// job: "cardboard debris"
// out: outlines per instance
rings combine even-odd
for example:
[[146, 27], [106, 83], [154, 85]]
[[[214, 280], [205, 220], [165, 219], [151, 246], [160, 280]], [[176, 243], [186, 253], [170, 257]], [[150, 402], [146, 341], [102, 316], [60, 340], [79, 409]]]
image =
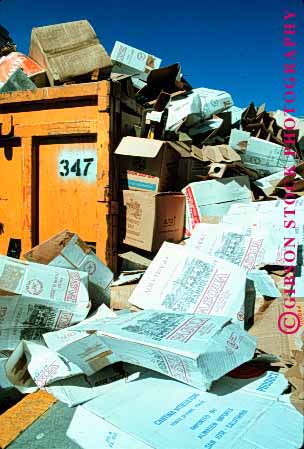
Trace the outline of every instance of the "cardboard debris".
[[163, 449], [165, 444], [166, 449], [197, 449], [198, 447], [228, 449], [260, 448], [265, 449], [293, 449], [301, 447], [303, 439], [302, 430], [302, 415], [287, 403], [282, 401], [284, 391], [287, 387], [287, 383], [282, 374], [270, 371], [256, 379], [235, 379], [227, 376], [215, 383], [212, 392], [201, 392], [187, 385], [166, 378], [147, 375], [123, 385], [118, 385], [109, 391], [106, 397], [102, 396], [78, 407], [66, 435], [84, 449], [98, 449], [102, 446], [123, 449], [131, 447], [135, 449]]
[[130, 298], [129, 302], [137, 307], [145, 309], [154, 309], [187, 313], [200, 313], [228, 317], [240, 322], [243, 327], [246, 271], [229, 262], [211, 257], [202, 255], [199, 251], [189, 247], [165, 242], [149, 266]]
[[29, 56], [45, 69], [51, 86], [92, 72], [98, 69], [108, 75], [112, 66], [111, 60], [107, 53], [99, 41], [94, 30], [87, 20], [78, 21], [35, 28], [32, 30]]
[[[249, 333], [257, 338], [257, 347], [264, 352], [275, 355], [282, 360], [290, 363], [294, 363], [294, 351], [303, 350], [304, 348], [303, 342], [301, 342], [301, 337], [303, 334], [304, 301], [304, 299], [300, 298], [296, 300], [295, 310], [298, 316], [302, 317], [301, 324], [298, 332], [290, 334], [282, 332], [285, 331], [289, 332], [289, 329], [285, 326], [291, 326], [295, 320], [292, 314], [286, 318], [286, 325], [284, 325], [285, 321], [283, 313], [287, 311], [284, 306], [284, 302], [282, 298], [278, 298], [272, 302], [264, 313], [260, 320], [249, 330]], [[280, 331], [279, 325], [284, 330]]]
[[237, 202], [251, 202], [252, 198], [252, 194], [250, 188], [249, 178], [246, 176], [238, 176], [240, 177], [229, 178], [225, 178], [218, 180], [214, 180], [191, 183], [182, 190], [186, 197], [186, 213], [185, 234], [186, 238], [190, 236], [195, 225], [201, 221], [202, 217], [206, 215], [211, 216], [223, 216], [229, 209], [232, 203]]
[[122, 188], [128, 188], [132, 190], [139, 190], [157, 192], [173, 191], [178, 186], [177, 171], [178, 161], [180, 157], [191, 157], [191, 148], [176, 142], [169, 142], [151, 139], [147, 139], [128, 136], [123, 138], [116, 150], [115, 154], [120, 155], [119, 161], [120, 165], [120, 180]]
[[277, 288], [276, 284], [270, 275], [268, 275], [267, 271], [263, 270], [253, 270], [247, 274], [247, 278], [253, 280], [257, 296], [261, 296], [269, 298], [276, 298], [281, 296], [280, 290]]
[[[240, 329], [239, 325], [230, 323], [229, 318], [221, 317], [214, 317], [199, 314], [195, 315], [191, 314], [147, 310], [132, 314], [127, 314], [117, 318], [93, 323], [84, 326], [89, 330], [95, 330], [109, 348], [123, 361], [133, 363], [162, 373], [203, 390], [209, 389], [212, 382], [253, 357], [255, 350], [255, 340], [250, 338], [246, 332]], [[221, 364], [217, 364], [219, 355], [221, 359]]]
[[[109, 365], [111, 365], [119, 360], [97, 335], [88, 335], [87, 333], [77, 331], [77, 325], [76, 325], [53, 332], [46, 333], [42, 336], [45, 342], [50, 349], [61, 355], [81, 369], [82, 374], [89, 376]], [[97, 320], [107, 317], [116, 317], [115, 313], [108, 309], [101, 306], [101, 307], [94, 316], [81, 322], [82, 326], [88, 323], [93, 323]]]
[[123, 199], [126, 210], [126, 231], [124, 243], [144, 250], [153, 252], [158, 250], [164, 241], [179, 242], [182, 240], [184, 226], [185, 198], [182, 193], [157, 193], [123, 190]]
[[205, 255], [209, 255], [229, 261], [249, 271], [262, 266], [275, 264], [277, 261], [277, 256], [280, 249], [281, 242], [273, 238], [272, 229], [266, 227], [257, 229], [246, 226], [240, 226], [223, 223], [215, 224], [197, 223], [190, 238], [186, 240], [186, 244], [198, 250]]
[[0, 397], [1, 395], [2, 390], [3, 390], [14, 387], [13, 386], [13, 385], [9, 380], [7, 377], [5, 369], [5, 365], [7, 361], [10, 354], [10, 351], [0, 351]]
[[20, 68], [15, 71], [12, 74], [7, 80], [0, 88], [0, 94], [17, 91], [20, 90], [34, 90], [36, 89], [36, 85], [29, 79], [23, 71]]
[[190, 183], [200, 181], [202, 177], [206, 177], [209, 173], [209, 168], [206, 163], [199, 159], [194, 157], [187, 158], [180, 158], [178, 161], [178, 179], [179, 177], [181, 187], [183, 188]]
[[[8, 391], [27, 393], [42, 388], [69, 406], [85, 404], [77, 410], [67, 434], [84, 449], [106, 448], [121, 449], [254, 449], [298, 449], [302, 442], [300, 432], [301, 417], [294, 406], [303, 413], [304, 283], [303, 247], [304, 243], [304, 119], [289, 116], [283, 111], [267, 112], [265, 104], [256, 107], [253, 102], [245, 109], [234, 106], [229, 92], [205, 88], [193, 88], [185, 78], [179, 62], [163, 67], [159, 58], [117, 40], [110, 58], [87, 20], [33, 28], [29, 56], [16, 52], [16, 47], [6, 30], [0, 26], [0, 93], [58, 85], [106, 81], [111, 100], [103, 110], [111, 115], [110, 150], [116, 154], [109, 168], [111, 182], [101, 200], [112, 217], [108, 224], [112, 242], [120, 257], [115, 274], [99, 260], [92, 249], [73, 232], [63, 231], [23, 255], [19, 239], [11, 238], [7, 252], [12, 257], [26, 256], [30, 263], [0, 256], [0, 412], [19, 398], [6, 396]], [[8, 160], [20, 123], [8, 113], [8, 119], [0, 125], [0, 135], [4, 143], [4, 155]], [[296, 128], [289, 137], [290, 155], [286, 155], [286, 119], [295, 122]], [[296, 255], [286, 268], [286, 238]], [[295, 201], [283, 201], [287, 191], [286, 181], [291, 182]], [[291, 292], [297, 299], [292, 311], [288, 307]], [[293, 286], [286, 279], [287, 270], [295, 274]], [[52, 98], [51, 89], [41, 92], [41, 98]], [[284, 332], [283, 325], [289, 330], [294, 323], [298, 326], [295, 333]], [[22, 116], [26, 114], [31, 102], [30, 92]], [[6, 225], [0, 216], [0, 235]], [[192, 388], [208, 389], [213, 381], [211, 393]]]
[[177, 130], [183, 123], [187, 127], [191, 127], [199, 122], [212, 117], [212, 115], [223, 111], [233, 105], [232, 97], [226, 92], [203, 88], [197, 88], [179, 96], [174, 97], [168, 105], [168, 116], [166, 128], [169, 131]]
[[131, 308], [131, 306], [129, 302], [129, 299], [131, 295], [136, 287], [136, 283], [132, 284], [122, 285], [116, 286], [112, 286], [111, 288], [110, 305], [111, 309], [116, 310], [127, 309]]
[[113, 63], [113, 67], [112, 71], [118, 73], [122, 73], [134, 75], [146, 82], [147, 76], [151, 71], [151, 70], [158, 69], [161, 63], [161, 59], [137, 49], [118, 41], [116, 41], [113, 49], [111, 54], [111, 58]]
[[290, 398], [291, 402], [297, 409], [300, 412], [304, 415], [304, 361], [303, 350], [299, 351], [293, 351], [295, 361], [295, 365], [287, 370], [285, 376], [293, 387], [293, 391]]
[[257, 138], [251, 136], [249, 132], [232, 129], [230, 137], [229, 144], [233, 149], [238, 150], [241, 156], [245, 167], [256, 171], [263, 177], [282, 171], [286, 167], [292, 167], [295, 162], [293, 157], [284, 154], [284, 146], [279, 144]]
[[47, 80], [45, 70], [38, 64], [33, 60], [25, 55], [19, 52], [13, 52], [8, 55], [1, 58], [0, 61], [0, 86], [6, 83], [13, 74], [18, 68], [22, 69], [24, 73], [27, 77], [31, 79], [35, 86], [40, 87], [47, 86]]
[[227, 163], [236, 162], [241, 160], [241, 158], [237, 152], [232, 149], [229, 145], [208, 145], [203, 147], [201, 151], [202, 151], [202, 156], [204, 161], [214, 162], [217, 163], [222, 163], [220, 162]]
[[88, 283], [88, 277], [87, 273], [26, 262], [13, 259], [0, 255], [0, 349], [14, 349], [20, 340], [41, 340], [44, 332], [65, 327], [83, 320], [87, 315], [90, 309], [87, 287]]
[[122, 260], [122, 269], [123, 271], [140, 270], [144, 270], [150, 265], [152, 258], [150, 259], [139, 254], [133, 251], [126, 251], [128, 252], [120, 253], [119, 256]]
[[111, 290], [111, 298], [110, 305], [111, 309], [115, 310], [130, 309], [131, 307], [128, 301], [138, 282], [142, 276], [144, 272], [144, 270], [140, 271], [122, 272], [116, 281], [112, 283]]
[[84, 376], [79, 368], [68, 359], [58, 355], [57, 353], [37, 344], [23, 341], [19, 344], [6, 363], [6, 370], [8, 377], [17, 389], [23, 393], [30, 393], [42, 389], [47, 391], [61, 401], [71, 406], [77, 405], [90, 400], [104, 393], [119, 380], [124, 378], [128, 375], [128, 371], [134, 372], [134, 368], [125, 370], [120, 364], [109, 365], [90, 376]]
[[12, 384], [16, 386], [18, 390], [24, 393], [31, 393], [36, 391], [57, 380], [73, 377], [75, 375], [81, 374], [81, 369], [72, 363], [67, 364], [64, 358], [60, 357], [57, 353], [39, 344], [22, 340], [12, 353], [7, 362], [5, 367], [8, 378]]
[[137, 92], [137, 99], [140, 103], [144, 104], [150, 101], [153, 101], [163, 92], [170, 94], [175, 94], [171, 96], [179, 95], [182, 92], [191, 90], [191, 87], [187, 81], [183, 77], [181, 72], [181, 68], [180, 64], [176, 63], [166, 67], [162, 67], [158, 69], [152, 70], [148, 75], [147, 80], [147, 84], [143, 87]]
[[109, 303], [109, 287], [113, 279], [113, 273], [95, 254], [89, 246], [77, 235], [69, 231], [65, 230], [57, 234], [48, 240], [35, 247], [31, 250], [24, 254], [24, 258], [32, 262], [36, 262], [47, 265], [75, 270], [83, 271], [88, 273], [90, 299], [94, 302], [95, 305], [99, 305], [103, 302]]

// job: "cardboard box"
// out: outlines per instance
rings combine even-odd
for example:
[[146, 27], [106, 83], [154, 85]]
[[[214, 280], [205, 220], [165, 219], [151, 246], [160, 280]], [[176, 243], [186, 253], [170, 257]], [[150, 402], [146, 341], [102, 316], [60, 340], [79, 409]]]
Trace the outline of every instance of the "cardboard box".
[[293, 156], [287, 155], [284, 154], [285, 149], [282, 145], [254, 137], [251, 137], [250, 133], [243, 130], [233, 129], [230, 136], [229, 145], [234, 149], [239, 151], [245, 167], [257, 171], [261, 177], [265, 177], [281, 171], [286, 167], [291, 167], [296, 164]]
[[83, 320], [87, 315], [90, 309], [89, 297], [87, 289], [88, 283], [88, 273], [21, 261], [0, 255], [0, 349], [14, 349], [19, 340], [42, 340], [42, 333], [62, 328]]
[[209, 169], [206, 163], [198, 159], [190, 157], [192, 158], [180, 158], [178, 162], [178, 175], [182, 189], [189, 183], [201, 181], [202, 177], [208, 175]]
[[147, 269], [130, 298], [129, 303], [144, 309], [150, 309], [224, 316], [233, 319], [244, 327], [244, 306], [246, 279], [246, 271], [230, 262], [203, 254], [198, 250], [185, 246], [165, 242]]
[[31, 250], [24, 254], [24, 258], [32, 262], [37, 262], [43, 264], [87, 272], [89, 281], [89, 294], [91, 299], [95, 305], [100, 305], [102, 302], [109, 303], [109, 287], [113, 279], [113, 274], [111, 270], [101, 262], [89, 246], [74, 233], [65, 230], [57, 234], [48, 240], [35, 247]]
[[[199, 314], [190, 314], [152, 310], [145, 310], [135, 313], [125, 314], [114, 319], [106, 319], [99, 322], [92, 323], [92, 330], [97, 330], [97, 335], [101, 337], [106, 346], [110, 348], [122, 361], [131, 363], [156, 371], [200, 389], [208, 390], [213, 382], [231, 370], [251, 359], [255, 351], [255, 339], [250, 337], [238, 324], [231, 323], [229, 318]], [[222, 363], [217, 363], [220, 357]]]
[[191, 183], [182, 190], [186, 197], [186, 213], [185, 234], [186, 238], [190, 236], [195, 225], [201, 222], [202, 217], [206, 215], [213, 216], [223, 216], [234, 202], [243, 202], [247, 203], [252, 201], [252, 195], [250, 187], [249, 176], [237, 176], [237, 177], [206, 181]]
[[139, 75], [138, 77], [144, 81], [146, 81], [148, 74], [153, 70], [159, 68], [162, 60], [143, 51], [137, 49], [118, 41], [116, 41], [113, 49], [111, 54], [111, 58], [113, 63], [113, 67], [112, 71], [117, 73], [121, 73], [133, 75]]
[[151, 139], [140, 138], [128, 136], [123, 138], [114, 154], [120, 155], [119, 161], [120, 169], [120, 181], [123, 188], [146, 191], [157, 192], [171, 191], [177, 189], [178, 185], [177, 173], [178, 171], [178, 161], [181, 156], [190, 156], [190, 148], [188, 151], [176, 142], [174, 143]]
[[181, 193], [160, 193], [156, 194], [149, 192], [142, 192], [138, 191], [124, 190], [123, 193], [124, 205], [126, 209], [126, 231], [124, 243], [144, 250], [154, 252], [158, 250], [164, 241], [180, 242], [183, 236], [185, 205], [185, 196]]
[[262, 376], [254, 379], [231, 378], [227, 376], [215, 383], [211, 392], [202, 392], [187, 385], [159, 376], [147, 375], [114, 387], [108, 391], [106, 396], [101, 396], [78, 407], [66, 435], [84, 449], [112, 448], [117, 449], [236, 449], [293, 449], [301, 447], [303, 439], [303, 417], [290, 404], [282, 401], [285, 395], [281, 395], [289, 384], [281, 373], [269, 371]]
[[78, 21], [35, 28], [32, 30], [29, 56], [46, 70], [49, 81], [52, 86], [74, 78], [83, 75], [90, 73], [99, 68], [103, 72], [108, 73], [112, 66], [111, 60], [107, 53], [99, 41], [93, 28], [87, 20]]
[[168, 116], [166, 126], [166, 131], [174, 131], [179, 129], [182, 124], [190, 128], [204, 120], [211, 118], [215, 114], [225, 110], [233, 105], [231, 95], [226, 92], [205, 88], [197, 88], [185, 93], [175, 96], [170, 102], [167, 108], [168, 110]]

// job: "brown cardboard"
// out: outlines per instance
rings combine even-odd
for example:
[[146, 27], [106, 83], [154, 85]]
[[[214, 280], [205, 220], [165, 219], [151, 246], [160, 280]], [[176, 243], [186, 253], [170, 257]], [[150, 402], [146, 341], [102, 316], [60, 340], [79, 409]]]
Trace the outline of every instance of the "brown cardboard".
[[154, 252], [158, 250], [164, 241], [168, 241], [178, 243], [182, 240], [183, 236], [185, 205], [185, 198], [183, 194], [179, 193], [161, 193], [155, 194], [150, 192], [146, 192], [127, 190], [123, 191], [124, 204], [126, 211], [126, 233], [124, 243], [144, 250]]
[[120, 181], [123, 188], [128, 188], [134, 190], [142, 190], [156, 192], [169, 190], [174, 184], [174, 169], [177, 165], [178, 153], [175, 151], [163, 141], [149, 139], [139, 138], [129, 136], [123, 138], [115, 153], [120, 155], [119, 161], [120, 169]]
[[[119, 155], [120, 175], [121, 186], [128, 189], [155, 192], [161, 192], [180, 189], [181, 182], [185, 182], [185, 172], [193, 178], [193, 172], [187, 168], [179, 168], [178, 165], [181, 158], [185, 159], [185, 163], [192, 161], [195, 167], [201, 162], [196, 154], [200, 150], [193, 146], [189, 146], [182, 142], [173, 142], [128, 136], [123, 138], [116, 150], [115, 154]], [[177, 178], [181, 171], [183, 172], [183, 178]]]
[[198, 181], [202, 181], [202, 177], [208, 176], [209, 168], [206, 163], [198, 159], [193, 157], [188, 158], [180, 158], [178, 162], [178, 175], [180, 184], [180, 188], [184, 188], [187, 184]]
[[303, 351], [295, 351], [294, 353], [295, 361], [295, 365], [288, 369], [285, 376], [293, 387], [293, 390], [290, 398], [292, 403], [297, 409], [299, 411], [304, 415], [304, 356]]
[[65, 230], [52, 237], [48, 240], [39, 244], [28, 252], [24, 254], [24, 258], [31, 262], [50, 265], [87, 272], [89, 276], [89, 290], [90, 298], [95, 305], [99, 305], [103, 302], [108, 302], [109, 292], [109, 286], [113, 279], [113, 274], [110, 269], [103, 264], [88, 245], [77, 235], [67, 230]]
[[[271, 302], [270, 306], [260, 315], [259, 319], [252, 327], [249, 331], [249, 333], [257, 338], [257, 348], [267, 353], [275, 355], [287, 362], [294, 363], [294, 351], [304, 348], [298, 348], [301, 333], [303, 328], [303, 322], [298, 332], [294, 334], [285, 334], [279, 330], [278, 323], [280, 315], [286, 312], [282, 298], [278, 298]], [[304, 311], [304, 298], [298, 298], [296, 304], [295, 310], [293, 311], [303, 317]]]
[[203, 160], [211, 162], [218, 163], [224, 162], [225, 163], [241, 161], [241, 158], [236, 151], [235, 151], [228, 145], [223, 145], [225, 144], [221, 145], [211, 145], [213, 146], [208, 145], [203, 147], [202, 150]]
[[50, 84], [54, 85], [92, 72], [96, 69], [100, 69], [105, 72], [109, 72], [112, 65], [111, 59], [99, 41], [93, 28], [87, 20], [78, 21], [35, 28], [32, 30], [30, 51], [29, 56], [46, 69]]
[[124, 285], [114, 286], [110, 288], [110, 305], [111, 309], [117, 310], [126, 309], [130, 309], [131, 305], [128, 301], [137, 284], [138, 283], [133, 283], [135, 284], [130, 284]]

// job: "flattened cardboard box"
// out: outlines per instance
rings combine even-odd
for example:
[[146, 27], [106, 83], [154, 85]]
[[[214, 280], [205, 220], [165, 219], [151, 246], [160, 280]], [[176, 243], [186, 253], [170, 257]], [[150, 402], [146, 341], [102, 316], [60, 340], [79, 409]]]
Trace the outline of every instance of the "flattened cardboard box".
[[244, 327], [244, 306], [246, 279], [246, 271], [230, 262], [207, 255], [204, 255], [199, 251], [190, 247], [165, 242], [147, 269], [128, 301], [139, 308], [202, 314], [223, 316], [231, 318]]
[[[244, 363], [252, 358], [256, 349], [255, 339], [250, 336], [236, 324], [232, 323], [230, 319], [225, 317], [168, 312], [163, 312], [155, 310], [144, 310], [136, 313], [125, 314], [114, 319], [105, 319], [98, 322], [92, 323], [93, 327], [87, 330], [95, 330], [107, 347], [124, 362], [129, 362], [156, 371], [203, 390], [209, 389], [212, 383], [233, 369]], [[217, 363], [220, 357], [221, 363]]]
[[131, 190], [138, 190], [154, 192], [162, 192], [178, 190], [178, 162], [181, 157], [191, 157], [191, 148], [187, 149], [182, 145], [176, 142], [172, 143], [165, 141], [127, 136], [123, 138], [116, 150], [115, 154], [120, 155], [119, 161], [120, 169], [120, 182], [122, 188], [127, 188]]
[[269, 371], [263, 376], [253, 379], [238, 379], [227, 376], [215, 383], [211, 392], [202, 392], [189, 386], [164, 377], [149, 375], [141, 376], [133, 381], [115, 386], [105, 396], [101, 396], [78, 407], [66, 435], [85, 449], [99, 449], [103, 448], [122, 449], [285, 449], [300, 449], [303, 439], [303, 417], [289, 404], [283, 401], [281, 393], [287, 388], [288, 384], [282, 374]]
[[126, 209], [126, 231], [124, 243], [147, 251], [157, 251], [164, 241], [180, 242], [183, 236], [185, 205], [185, 196], [181, 193], [157, 193], [123, 190], [124, 205]]
[[31, 262], [37, 262], [43, 264], [87, 272], [89, 276], [89, 295], [94, 304], [99, 305], [103, 302], [109, 303], [109, 286], [113, 279], [113, 274], [111, 270], [103, 264], [87, 244], [73, 233], [66, 230], [57, 234], [48, 240], [35, 247], [24, 255], [25, 259]]
[[0, 349], [14, 349], [19, 340], [42, 340], [42, 333], [62, 328], [83, 320], [87, 315], [90, 309], [87, 287], [88, 283], [88, 273], [21, 261], [0, 255]]

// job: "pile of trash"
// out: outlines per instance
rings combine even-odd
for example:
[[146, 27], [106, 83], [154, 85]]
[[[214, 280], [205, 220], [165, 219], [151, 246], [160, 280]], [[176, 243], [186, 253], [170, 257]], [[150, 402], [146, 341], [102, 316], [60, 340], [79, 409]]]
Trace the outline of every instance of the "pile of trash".
[[[14, 75], [38, 87], [109, 79], [127, 85], [141, 113], [140, 122], [129, 129], [115, 150], [121, 197], [120, 235], [121, 239], [121, 273], [115, 275], [77, 234], [65, 230], [24, 254], [25, 261], [0, 256], [0, 386], [6, 390], [14, 387], [23, 394], [44, 389], [69, 406], [77, 408], [66, 435], [85, 449], [106, 447], [146, 449], [249, 448], [300, 448], [302, 443], [304, 360], [304, 270], [303, 255], [304, 233], [304, 122], [281, 111], [267, 112], [264, 104], [258, 108], [252, 103], [245, 109], [234, 106], [231, 95], [221, 90], [191, 87], [182, 74], [179, 63], [163, 68], [159, 58], [116, 41], [110, 58], [87, 20], [33, 29], [29, 57], [13, 51], [0, 59], [0, 79], [3, 93]], [[293, 131], [283, 128], [286, 117], [295, 125]]]

